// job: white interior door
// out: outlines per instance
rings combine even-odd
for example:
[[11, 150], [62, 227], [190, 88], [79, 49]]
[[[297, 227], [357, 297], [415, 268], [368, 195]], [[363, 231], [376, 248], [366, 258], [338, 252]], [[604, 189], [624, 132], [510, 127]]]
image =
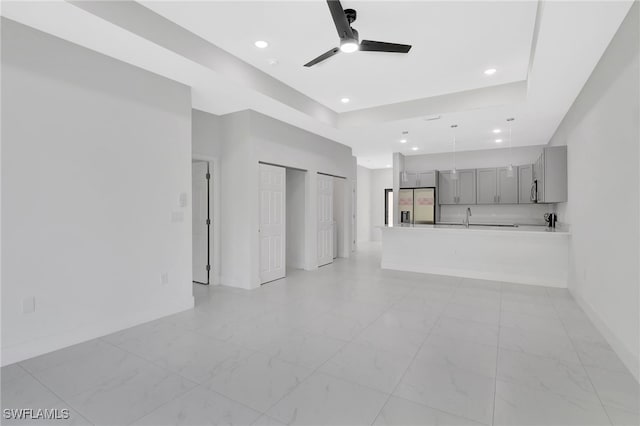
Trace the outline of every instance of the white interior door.
[[209, 206], [208, 175], [209, 177], [208, 162], [204, 161], [196, 161], [192, 163], [192, 253], [193, 281], [204, 284], [209, 284]]
[[286, 225], [285, 218], [286, 212], [285, 197], [286, 185], [285, 187], [286, 170], [282, 167], [260, 164], [259, 183], [259, 204], [260, 226], [259, 230], [260, 250], [260, 278], [262, 283], [271, 281], [285, 277], [286, 267], [285, 263], [286, 243]]
[[334, 236], [333, 229], [333, 177], [318, 174], [318, 239], [317, 243], [318, 247], [318, 266], [326, 265], [333, 262], [333, 240]]

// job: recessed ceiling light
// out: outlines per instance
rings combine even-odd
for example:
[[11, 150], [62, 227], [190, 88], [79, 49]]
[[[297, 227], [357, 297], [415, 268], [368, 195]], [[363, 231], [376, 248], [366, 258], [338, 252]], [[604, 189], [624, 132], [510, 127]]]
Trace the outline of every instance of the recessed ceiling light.
[[492, 75], [496, 73], [498, 71], [494, 68], [488, 68], [490, 69], [486, 69], [484, 72], [485, 75]]
[[402, 139], [401, 138], [400, 143], [405, 144], [403, 143], [407, 143], [407, 139]]
[[495, 134], [497, 134], [501, 133], [501, 129], [496, 128], [496, 129], [493, 130], [494, 135]]
[[416, 147], [413, 147], [411, 149], [414, 151], [416, 151], [420, 148]]
[[257, 47], [261, 49], [268, 47], [269, 43], [263, 40], [259, 40], [254, 43], [254, 45]]
[[504, 141], [501, 139], [496, 139], [495, 142], [497, 143], [501, 143]]
[[392, 166], [389, 164], [386, 165], [387, 168], [391, 168]]
[[350, 99], [346, 97], [342, 97], [344, 98], [341, 98], [341, 102], [345, 104], [350, 102]]

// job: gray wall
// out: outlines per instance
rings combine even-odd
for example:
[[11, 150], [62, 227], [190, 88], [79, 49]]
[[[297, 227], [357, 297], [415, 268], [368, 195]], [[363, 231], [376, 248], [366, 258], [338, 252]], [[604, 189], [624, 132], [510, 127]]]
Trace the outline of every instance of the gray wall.
[[[191, 198], [191, 103], [190, 88], [2, 18], [2, 361], [6, 364], [86, 340], [192, 307], [191, 260], [191, 207], [179, 204], [182, 193]], [[23, 314], [23, 303], [35, 299], [35, 312]], [[167, 273], [168, 283], [163, 285], [161, 275]]]
[[559, 218], [570, 225], [572, 234], [570, 257], [570, 290], [606, 337], [611, 345], [637, 378], [640, 353], [639, 300], [640, 277], [639, 174], [639, 97], [639, 6], [636, 2], [578, 97], [551, 140], [550, 145], [568, 145], [568, 202], [558, 205]]

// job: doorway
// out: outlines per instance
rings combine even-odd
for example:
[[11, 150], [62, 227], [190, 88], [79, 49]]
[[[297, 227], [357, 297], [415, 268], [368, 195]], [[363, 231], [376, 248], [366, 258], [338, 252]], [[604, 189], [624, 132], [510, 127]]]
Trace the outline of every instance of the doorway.
[[210, 285], [211, 257], [210, 248], [211, 208], [210, 197], [211, 187], [210, 183], [211, 179], [210, 166], [208, 161], [198, 160], [192, 160], [192, 274], [192, 279], [194, 283], [206, 285]]
[[305, 269], [306, 233], [306, 183], [307, 171], [287, 167], [286, 172], [286, 267], [296, 269]]

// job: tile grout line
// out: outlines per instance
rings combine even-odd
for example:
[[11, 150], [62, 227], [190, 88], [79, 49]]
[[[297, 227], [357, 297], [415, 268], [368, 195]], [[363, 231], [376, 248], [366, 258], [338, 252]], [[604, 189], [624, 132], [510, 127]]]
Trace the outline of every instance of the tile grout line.
[[[310, 374], [288, 392], [285, 394], [267, 409], [263, 414], [269, 417], [267, 413], [278, 404], [297, 389], [327, 363], [340, 353], [344, 348], [355, 340], [357, 336], [364, 332], [367, 329], [387, 312], [395, 305], [395, 303], [382, 312], [368, 325], [361, 330], [342, 346], [338, 351], [323, 362], [319, 366], [312, 370]], [[337, 379], [344, 381], [353, 385], [362, 386], [368, 389], [380, 392], [367, 386], [352, 382], [343, 378], [337, 378], [333, 375], [322, 372], [321, 373]], [[332, 311], [335, 307], [330, 310], [327, 313]], [[297, 363], [292, 365], [298, 365]]]
[[496, 361], [494, 377], [494, 388], [493, 403], [491, 421], [491, 425], [495, 426], [495, 415], [496, 397], [497, 389], [498, 371], [498, 367], [500, 355], [500, 339], [501, 331], [502, 323], [501, 325], [502, 309], [503, 287], [501, 284], [500, 293], [500, 300], [498, 316], [498, 332], [496, 350]]
[[[558, 309], [554, 303], [552, 303], [554, 310], [558, 316], [565, 332], [572, 347], [578, 358], [588, 380], [591, 385], [596, 396], [597, 396], [603, 410], [610, 424], [613, 425], [614, 423], [611, 418], [601, 398], [597, 388], [594, 384], [589, 373], [587, 368], [586, 368], [578, 350], [576, 348], [574, 343], [562, 318], [560, 317]], [[573, 301], [575, 302], [575, 300], [569, 292]]]
[[95, 423], [91, 420], [84, 414], [65, 399], [44, 383], [30, 371], [22, 366], [20, 362], [16, 363], [29, 375], [35, 380], [42, 386], [50, 392], [61, 401], [66, 404], [75, 411], [82, 417], [90, 423], [90, 424], [95, 425]]
[[[417, 358], [418, 355], [424, 345], [433, 332], [434, 329], [440, 321], [442, 317], [442, 312], [440, 312], [436, 320], [431, 327], [429, 331], [416, 352], [407, 366], [399, 380], [396, 384], [379, 410], [371, 424], [375, 424], [375, 423], [389, 401], [394, 394], [398, 387], [402, 382], [407, 373]], [[459, 282], [454, 291], [447, 300], [447, 305], [453, 297], [455, 293], [459, 287]]]

